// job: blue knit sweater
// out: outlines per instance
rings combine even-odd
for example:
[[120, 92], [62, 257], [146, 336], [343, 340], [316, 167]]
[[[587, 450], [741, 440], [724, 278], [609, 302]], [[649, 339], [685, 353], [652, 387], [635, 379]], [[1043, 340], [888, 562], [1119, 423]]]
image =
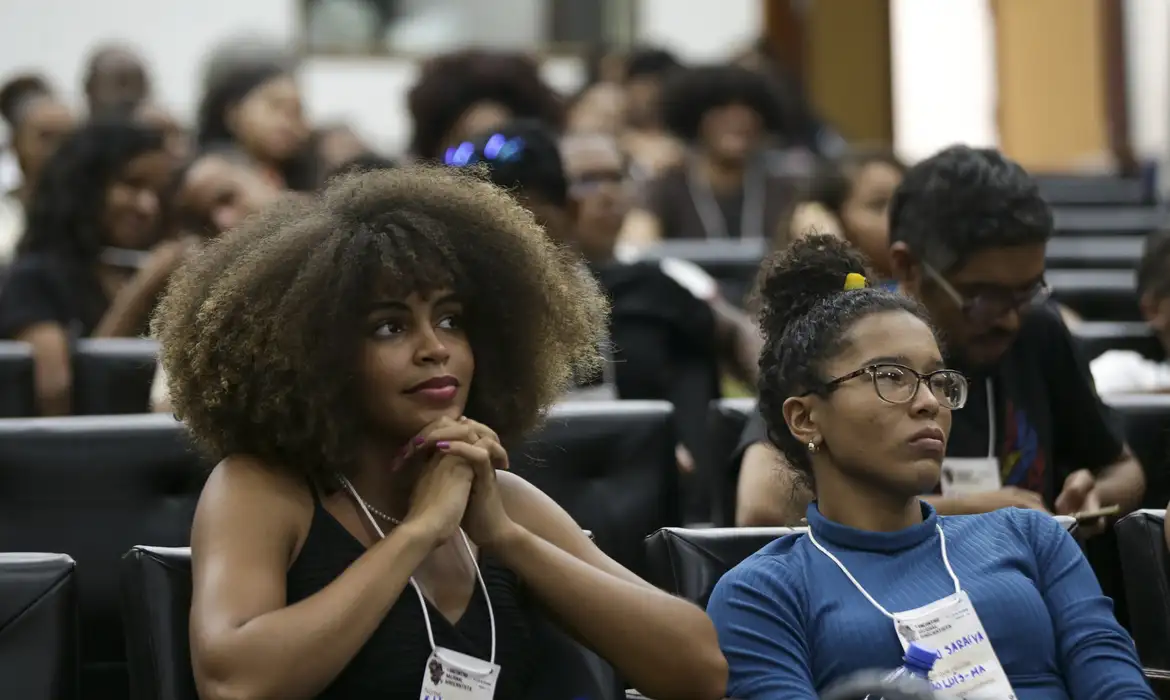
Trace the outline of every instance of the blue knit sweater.
[[[820, 544], [835, 554], [876, 600], [890, 611], [914, 610], [955, 592], [942, 560], [936, 524], [943, 525], [950, 563], [972, 601], [1019, 700], [1142, 700], [1155, 698], [1145, 680], [1131, 639], [1118, 623], [1077, 543], [1054, 518], [1035, 511], [1008, 509], [975, 516], [940, 517], [923, 502], [924, 523], [890, 534], [861, 531], [825, 519], [813, 503], [806, 516]], [[891, 621], [874, 608], [842, 573], [805, 535], [792, 535], [775, 540], [725, 575], [717, 585], [707, 608], [730, 666], [728, 695], [739, 700], [814, 699], [832, 681], [862, 669], [894, 669], [900, 665], [902, 651]]]

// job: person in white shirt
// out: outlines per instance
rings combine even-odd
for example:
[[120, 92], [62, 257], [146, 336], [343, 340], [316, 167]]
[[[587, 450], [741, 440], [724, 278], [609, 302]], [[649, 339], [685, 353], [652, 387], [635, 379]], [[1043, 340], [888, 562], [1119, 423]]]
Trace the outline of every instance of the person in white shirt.
[[[1163, 349], [1170, 347], [1170, 231], [1155, 232], [1147, 239], [1143, 255], [1137, 270], [1137, 290], [1142, 315]], [[1102, 394], [1135, 393], [1159, 393], [1170, 392], [1170, 364], [1163, 359], [1155, 360], [1133, 350], [1114, 349], [1105, 352], [1090, 363], [1090, 369], [1098, 392]]]

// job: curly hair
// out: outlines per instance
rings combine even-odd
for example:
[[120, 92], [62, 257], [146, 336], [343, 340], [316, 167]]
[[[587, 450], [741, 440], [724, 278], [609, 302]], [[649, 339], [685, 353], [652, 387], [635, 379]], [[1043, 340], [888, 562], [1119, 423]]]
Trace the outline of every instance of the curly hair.
[[952, 270], [972, 254], [985, 249], [1047, 242], [1054, 230], [1053, 216], [1049, 206], [1042, 198], [1036, 183], [1021, 166], [994, 149], [975, 149], [965, 146], [952, 146], [909, 168], [890, 204], [890, 243], [902, 241], [923, 261], [942, 273]]
[[63, 256], [74, 262], [86, 263], [96, 259], [103, 245], [102, 217], [108, 188], [132, 160], [144, 153], [164, 150], [164, 135], [158, 130], [121, 120], [100, 120], [86, 124], [70, 135], [49, 160], [41, 174], [30, 203], [26, 231], [17, 248], [21, 253], [38, 252]]
[[387, 289], [404, 294], [450, 288], [464, 302], [467, 334], [477, 361], [465, 414], [492, 427], [510, 444], [536, 425], [545, 409], [560, 397], [574, 374], [600, 368], [599, 342], [605, 334], [608, 303], [577, 257], [552, 243], [526, 210], [498, 188], [463, 170], [416, 166], [340, 176], [318, 195], [285, 199], [208, 245], [202, 253], [174, 275], [153, 319], [175, 413], [217, 458], [243, 452], [325, 482], [333, 470], [352, 470], [364, 424], [359, 364], [367, 310], [375, 291]]
[[565, 100], [542, 79], [538, 63], [524, 54], [483, 50], [468, 50], [437, 56], [423, 65], [420, 78], [408, 93], [408, 107], [414, 124], [410, 150], [415, 157], [423, 159], [439, 158], [444, 137], [471, 106], [484, 101], [498, 102], [510, 110], [513, 118], [530, 118], [539, 120], [558, 132], [563, 128], [565, 117]]
[[873, 287], [844, 291], [844, 282], [849, 273], [867, 273], [864, 255], [836, 236], [812, 235], [795, 242], [785, 249], [772, 254], [761, 269], [759, 287], [759, 319], [765, 342], [760, 357], [759, 406], [766, 425], [769, 439], [808, 483], [812, 484], [811, 461], [804, 447], [791, 433], [782, 414], [783, 403], [788, 397], [824, 392], [826, 379], [823, 374], [823, 365], [843, 349], [842, 340], [855, 323], [871, 314], [897, 310], [906, 311], [929, 323], [926, 311], [914, 300], [896, 292]]
[[784, 136], [791, 132], [785, 95], [776, 83], [768, 77], [738, 66], [720, 64], [675, 70], [664, 87], [661, 103], [664, 124], [670, 132], [688, 143], [694, 143], [698, 138], [702, 119], [709, 110], [740, 103], [749, 107], [758, 114], [767, 133]]

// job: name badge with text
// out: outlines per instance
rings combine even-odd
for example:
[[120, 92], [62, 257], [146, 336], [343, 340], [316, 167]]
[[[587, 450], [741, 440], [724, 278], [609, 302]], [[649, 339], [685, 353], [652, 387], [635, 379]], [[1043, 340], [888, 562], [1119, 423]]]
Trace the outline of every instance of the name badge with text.
[[977, 614], [966, 592], [960, 592], [929, 605], [913, 610], [894, 614], [895, 631], [904, 649], [912, 642], [936, 652], [938, 658], [929, 677], [937, 698], [948, 700], [1016, 700], [1016, 696]]
[[428, 660], [424, 673], [420, 700], [492, 700], [499, 676], [500, 666], [457, 652], [441, 647], [436, 647]]
[[961, 496], [974, 495], [999, 490], [1002, 486], [999, 461], [995, 457], [961, 458], [948, 457], [943, 460], [941, 474], [941, 488], [943, 496]]

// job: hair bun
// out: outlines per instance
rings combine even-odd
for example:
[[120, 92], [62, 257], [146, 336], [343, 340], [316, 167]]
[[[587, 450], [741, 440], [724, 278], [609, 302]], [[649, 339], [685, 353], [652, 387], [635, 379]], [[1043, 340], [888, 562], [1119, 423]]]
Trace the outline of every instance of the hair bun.
[[868, 272], [865, 257], [847, 242], [839, 237], [823, 234], [814, 234], [798, 240], [769, 256], [762, 265], [758, 285], [758, 298], [760, 325], [765, 337], [779, 337], [793, 321], [805, 315], [820, 301], [852, 289], [865, 288]]

